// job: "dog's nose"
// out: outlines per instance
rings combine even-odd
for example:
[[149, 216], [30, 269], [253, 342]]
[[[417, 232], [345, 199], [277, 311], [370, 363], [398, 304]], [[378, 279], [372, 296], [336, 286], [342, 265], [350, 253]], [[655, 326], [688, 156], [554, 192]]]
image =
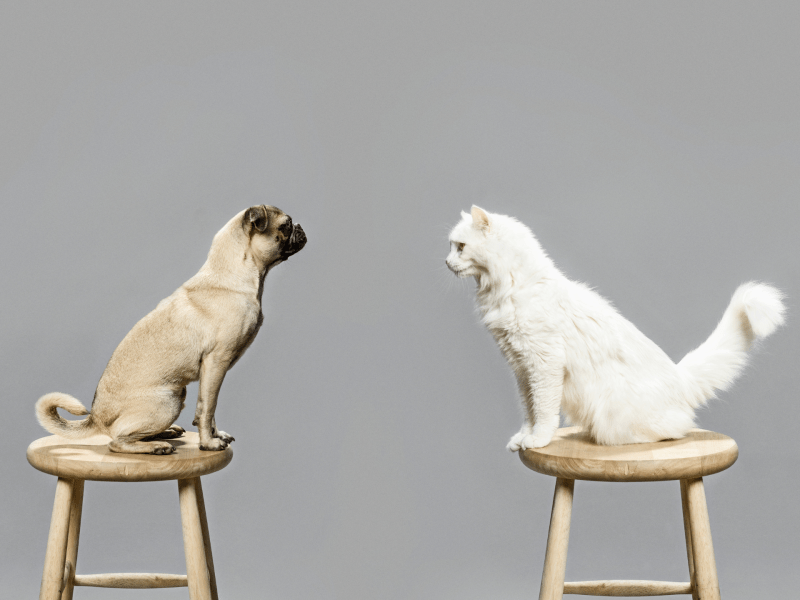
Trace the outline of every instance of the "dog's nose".
[[307, 237], [305, 233], [300, 224], [294, 225], [294, 230], [292, 234], [292, 245], [299, 250], [303, 248], [307, 241]]

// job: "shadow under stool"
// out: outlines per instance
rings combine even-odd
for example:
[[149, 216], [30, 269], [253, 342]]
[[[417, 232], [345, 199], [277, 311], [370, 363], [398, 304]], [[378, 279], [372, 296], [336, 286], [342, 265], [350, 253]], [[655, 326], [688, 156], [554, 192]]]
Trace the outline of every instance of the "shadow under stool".
[[[544, 566], [539, 598], [543, 600], [561, 599], [563, 594], [606, 596], [645, 596], [691, 594], [694, 600], [711, 600], [720, 598], [716, 567], [703, 482], [703, 477], [725, 470], [735, 462], [738, 456], [738, 448], [734, 440], [722, 434], [698, 429], [691, 430], [684, 439], [622, 446], [599, 446], [579, 426], [559, 429], [550, 444], [542, 448], [520, 451], [520, 457], [525, 465], [535, 471], [557, 478], [548, 536]], [[574, 486], [575, 479], [593, 481], [630, 482], [679, 480], [690, 578], [689, 582], [668, 582], [623, 580], [564, 582]]]
[[[174, 454], [161, 456], [153, 455], [112, 453], [107, 446], [109, 439], [103, 435], [74, 441], [54, 435], [32, 442], [27, 451], [28, 462], [36, 469], [58, 477], [39, 600], [72, 600], [74, 586], [117, 588], [145, 588], [188, 587], [191, 600], [218, 600], [211, 548], [200, 477], [222, 469], [232, 461], [233, 452], [230, 446], [222, 451], [200, 451], [198, 433], [187, 432], [180, 438], [168, 440], [175, 448]], [[125, 573], [78, 575], [75, 571], [77, 558], [85, 480], [127, 482], [177, 480], [180, 506], [187, 574], [181, 575], [150, 573]]]

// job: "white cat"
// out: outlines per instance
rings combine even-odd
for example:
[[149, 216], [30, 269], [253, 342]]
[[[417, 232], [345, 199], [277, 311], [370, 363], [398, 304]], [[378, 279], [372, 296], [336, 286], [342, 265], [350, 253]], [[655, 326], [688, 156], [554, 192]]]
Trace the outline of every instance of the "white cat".
[[462, 220], [452, 229], [447, 265], [458, 277], [474, 277], [477, 282], [477, 302], [485, 322], [515, 373], [527, 416], [521, 429], [506, 445], [510, 451], [547, 446], [558, 427], [561, 408], [570, 422], [583, 427], [597, 443], [611, 445], [646, 442], [683, 437], [694, 425], [694, 410], [732, 383], [746, 363], [746, 352], [755, 340], [771, 334], [783, 321], [784, 307], [779, 290], [753, 281], [739, 286], [713, 334], [700, 347], [689, 353], [676, 365], [660, 348], [620, 314], [604, 298], [581, 283], [570, 281], [556, 268], [527, 227], [512, 217], [488, 213], [474, 205], [470, 214], [462, 213]]

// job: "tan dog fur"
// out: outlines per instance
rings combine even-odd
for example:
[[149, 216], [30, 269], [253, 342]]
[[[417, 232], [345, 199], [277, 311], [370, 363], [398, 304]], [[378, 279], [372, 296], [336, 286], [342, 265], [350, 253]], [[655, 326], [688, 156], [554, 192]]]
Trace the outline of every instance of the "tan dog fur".
[[[66, 394], [52, 393], [42, 396], [36, 403], [36, 415], [41, 425], [49, 432], [70, 438], [81, 438], [100, 433], [110, 436], [109, 448], [114, 452], [168, 454], [173, 452], [173, 445], [161, 440], [182, 436], [183, 429], [172, 425], [185, 405], [187, 383], [200, 380], [194, 424], [198, 426], [201, 450], [223, 450], [234, 438], [216, 428], [214, 416], [219, 391], [226, 373], [252, 343], [262, 323], [261, 300], [265, 276], [270, 269], [301, 249], [305, 244], [305, 235], [299, 225], [293, 227], [290, 217], [273, 206], [255, 206], [239, 213], [215, 235], [207, 260], [199, 272], [136, 324], [115, 350], [98, 384], [90, 414], [79, 400]], [[67, 421], [58, 414], [57, 407], [76, 415], [90, 415], [85, 420]]]

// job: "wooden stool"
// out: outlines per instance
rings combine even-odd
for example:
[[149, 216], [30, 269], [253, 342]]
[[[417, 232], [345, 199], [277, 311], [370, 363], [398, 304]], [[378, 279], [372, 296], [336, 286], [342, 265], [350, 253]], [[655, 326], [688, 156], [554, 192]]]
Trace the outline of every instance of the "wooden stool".
[[[216, 582], [200, 477], [222, 469], [230, 463], [233, 453], [230, 446], [222, 451], [200, 451], [198, 433], [186, 432], [182, 438], [168, 440], [177, 450], [170, 456], [111, 453], [107, 446], [109, 438], [100, 436], [78, 440], [70, 440], [57, 436], [41, 438], [28, 446], [27, 455], [29, 463], [38, 470], [58, 477], [39, 600], [72, 600], [74, 586], [134, 588], [188, 587], [191, 600], [217, 600]], [[178, 480], [179, 497], [187, 571], [186, 575], [142, 573], [75, 575], [85, 480], [128, 482]]]
[[[694, 429], [684, 439], [622, 446], [601, 446], [590, 441], [588, 434], [578, 427], [559, 429], [550, 444], [543, 448], [520, 451], [520, 457], [525, 465], [536, 472], [557, 477], [539, 599], [544, 600], [560, 599], [564, 593], [603, 596], [642, 596], [691, 594], [694, 600], [720, 599], [717, 575], [702, 477], [719, 472], [731, 466], [738, 458], [738, 448], [733, 439], [718, 433]], [[574, 483], [575, 479], [596, 481], [627, 482], [680, 480], [684, 527], [690, 578], [690, 582], [622, 581], [564, 582]]]

